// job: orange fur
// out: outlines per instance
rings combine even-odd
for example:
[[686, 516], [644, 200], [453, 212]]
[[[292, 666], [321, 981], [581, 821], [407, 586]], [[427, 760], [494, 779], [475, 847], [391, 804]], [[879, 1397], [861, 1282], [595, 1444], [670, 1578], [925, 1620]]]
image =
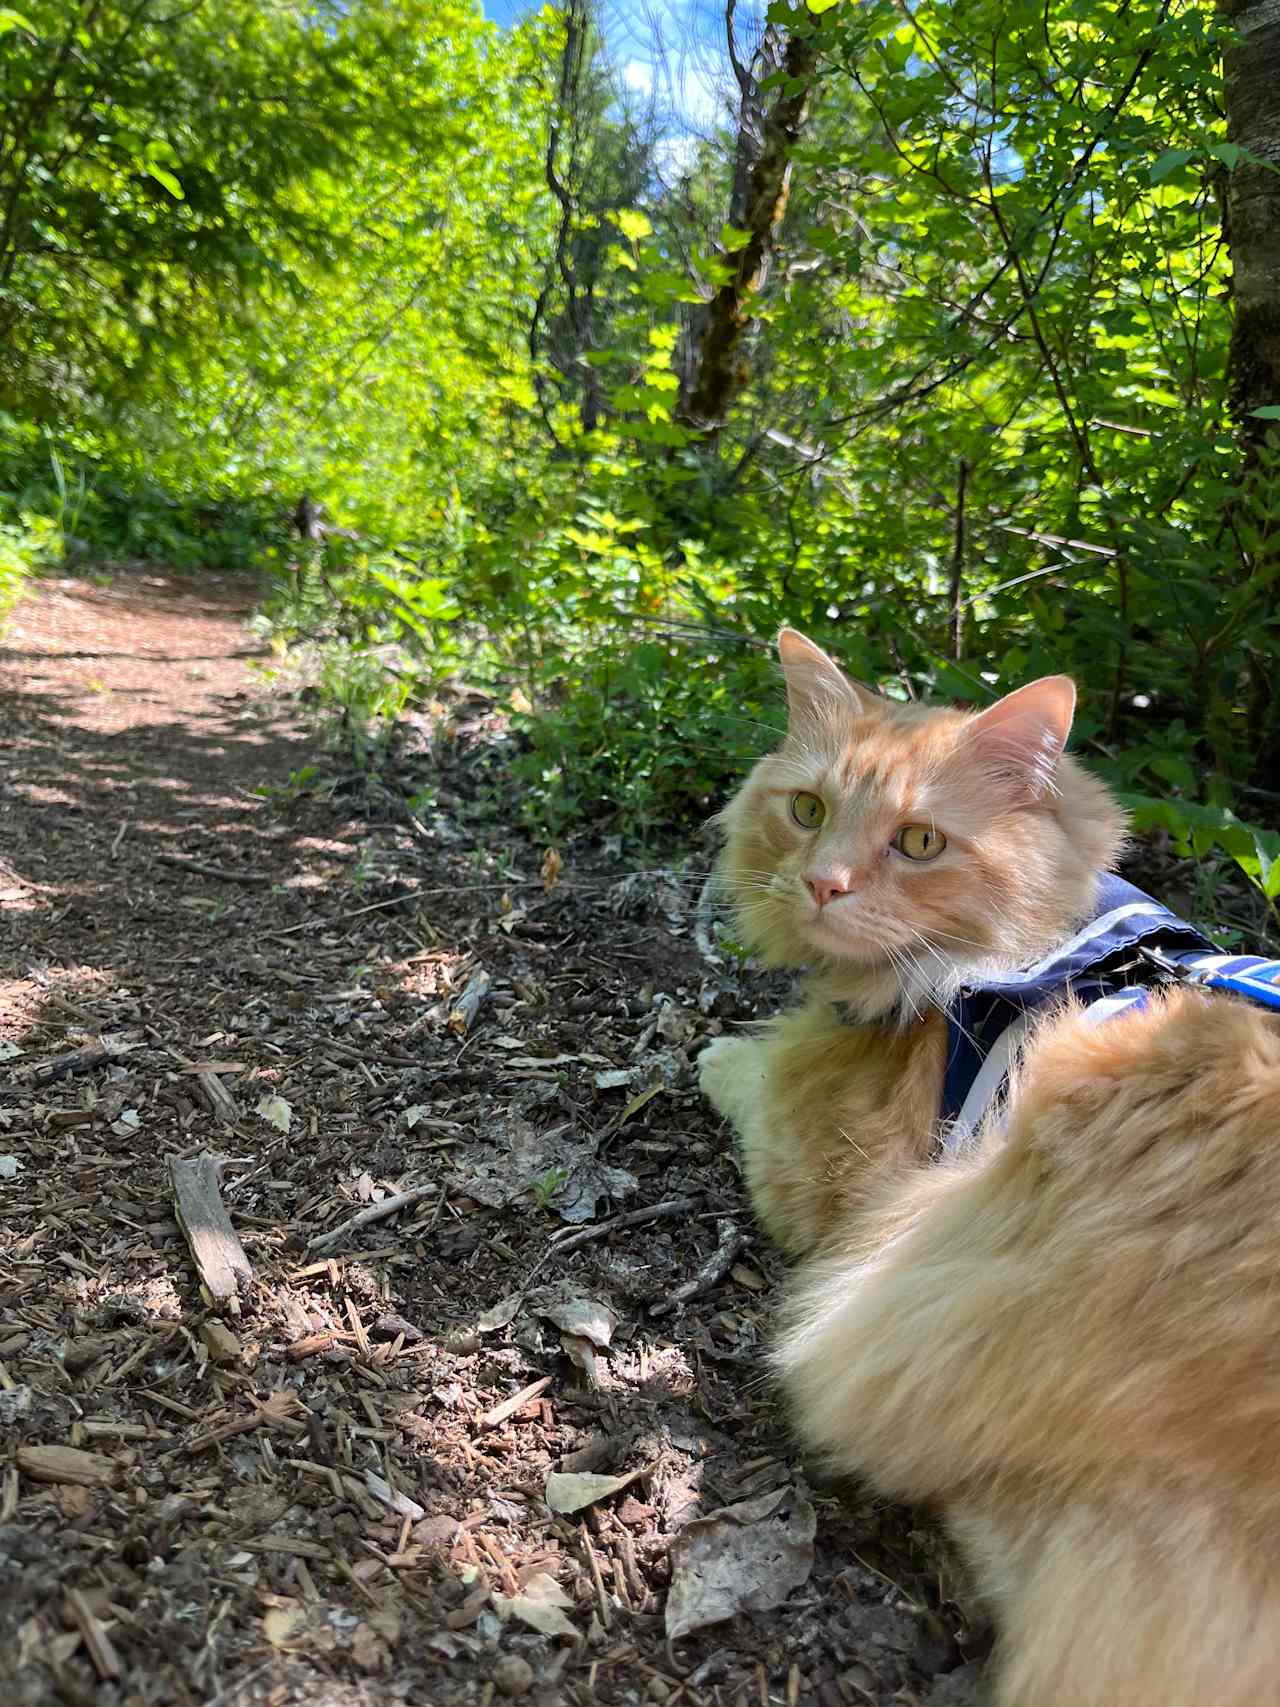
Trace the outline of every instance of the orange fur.
[[[1070, 1007], [1038, 1024], [1021, 1059], [1006, 1130], [985, 1129], [964, 1156], [928, 1165], [941, 1086], [944, 1029], [936, 1009], [966, 970], [1022, 964], [1060, 942], [1086, 910], [1095, 875], [1119, 845], [1120, 816], [1101, 788], [1059, 751], [1061, 687], [1036, 691], [992, 720], [998, 763], [974, 752], [966, 714], [878, 705], [798, 637], [783, 646], [793, 704], [789, 742], [758, 766], [726, 813], [726, 871], [750, 937], [774, 961], [816, 963], [808, 999], [756, 1037], [716, 1041], [703, 1058], [703, 1087], [741, 1133], [749, 1188], [764, 1225], [802, 1262], [794, 1277], [775, 1356], [802, 1434], [834, 1464], [891, 1495], [940, 1506], [965, 1550], [1001, 1627], [995, 1698], [1002, 1707], [1238, 1707], [1273, 1697], [1280, 1663], [1280, 1020], [1229, 998], [1181, 989], [1095, 1028]], [[927, 802], [948, 849], [935, 864], [899, 869], [884, 853], [895, 826]], [[850, 874], [840, 922], [814, 927], [821, 910], [804, 884], [815, 863]], [[822, 790], [828, 847], [783, 817], [790, 789]], [[863, 1024], [839, 1023], [831, 998], [847, 1002]]]

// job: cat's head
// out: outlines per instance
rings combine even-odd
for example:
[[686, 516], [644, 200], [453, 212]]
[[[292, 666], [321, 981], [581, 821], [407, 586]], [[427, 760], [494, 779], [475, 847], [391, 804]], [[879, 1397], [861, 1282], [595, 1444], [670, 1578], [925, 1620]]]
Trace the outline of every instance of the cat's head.
[[1105, 788], [1064, 751], [1074, 712], [1075, 688], [1067, 676], [1045, 677], [1010, 694], [980, 713], [897, 703], [851, 681], [823, 651], [795, 630], [784, 629], [778, 642], [788, 695], [789, 727], [782, 746], [760, 762], [720, 817], [728, 837], [722, 866], [746, 942], [773, 966], [823, 965], [943, 994], [977, 968], [1020, 966], [1044, 953], [1091, 908], [1097, 872], [1111, 865], [1124, 839], [1124, 816]]

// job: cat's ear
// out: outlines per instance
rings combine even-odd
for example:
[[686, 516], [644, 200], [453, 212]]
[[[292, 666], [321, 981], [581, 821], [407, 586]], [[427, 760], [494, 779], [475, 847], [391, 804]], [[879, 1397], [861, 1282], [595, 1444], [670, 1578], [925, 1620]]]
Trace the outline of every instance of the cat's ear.
[[875, 709], [877, 695], [851, 681], [827, 654], [799, 631], [784, 626], [778, 637], [778, 649], [787, 689], [789, 719], [793, 725], [837, 711], [855, 715]]
[[1039, 679], [1007, 695], [968, 723], [963, 736], [966, 748], [977, 755], [985, 770], [1021, 803], [1037, 800], [1055, 791], [1055, 771], [1070, 732], [1076, 700], [1076, 688], [1070, 677], [1058, 675]]

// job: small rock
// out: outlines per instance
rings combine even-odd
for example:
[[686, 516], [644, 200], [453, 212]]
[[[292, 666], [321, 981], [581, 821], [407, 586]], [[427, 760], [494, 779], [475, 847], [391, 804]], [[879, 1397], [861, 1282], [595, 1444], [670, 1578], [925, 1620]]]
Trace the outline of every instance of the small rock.
[[377, 1319], [370, 1330], [371, 1337], [393, 1340], [402, 1333], [406, 1345], [414, 1345], [422, 1342], [425, 1337], [423, 1331], [400, 1315], [388, 1312]]
[[661, 1704], [669, 1700], [671, 1693], [670, 1687], [660, 1676], [650, 1676], [645, 1690], [650, 1701]]
[[534, 1676], [532, 1668], [526, 1660], [516, 1654], [500, 1656], [493, 1669], [492, 1678], [498, 1692], [504, 1696], [517, 1697], [525, 1695], [532, 1687]]

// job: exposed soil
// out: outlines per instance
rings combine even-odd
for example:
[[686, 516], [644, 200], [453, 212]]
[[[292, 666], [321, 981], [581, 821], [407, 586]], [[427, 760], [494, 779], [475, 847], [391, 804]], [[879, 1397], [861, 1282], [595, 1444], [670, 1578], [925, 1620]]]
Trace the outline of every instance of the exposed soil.
[[[727, 1133], [695, 1093], [691, 1063], [704, 1039], [777, 1003], [778, 987], [699, 950], [694, 913], [707, 851], [690, 845], [655, 869], [605, 840], [560, 847], [560, 869], [522, 834], [503, 775], [504, 724], [488, 701], [459, 688], [387, 762], [398, 786], [369, 785], [255, 656], [244, 583], [138, 574], [44, 585], [14, 614], [0, 660], [0, 1680], [5, 1704], [311, 1704], [527, 1702], [791, 1707], [974, 1702], [982, 1635], [952, 1598], [958, 1585], [928, 1528], [805, 1474], [763, 1365], [780, 1259], [753, 1227]], [[794, 1572], [774, 1609], [744, 1612], [668, 1642], [664, 1619], [673, 1565], [694, 1542], [741, 1587], [737, 1548], [753, 1537]], [[174, 1166], [203, 1154], [224, 1158], [218, 1190], [252, 1272], [228, 1301], [211, 1302], [175, 1212]], [[470, 1024], [457, 1003], [484, 972], [489, 984]], [[396, 1212], [344, 1231], [344, 1223], [406, 1192]], [[405, 789], [435, 796], [411, 823], [398, 804]], [[552, 1481], [635, 1473], [625, 1487]], [[685, 1527], [731, 1505], [737, 1517]]]

